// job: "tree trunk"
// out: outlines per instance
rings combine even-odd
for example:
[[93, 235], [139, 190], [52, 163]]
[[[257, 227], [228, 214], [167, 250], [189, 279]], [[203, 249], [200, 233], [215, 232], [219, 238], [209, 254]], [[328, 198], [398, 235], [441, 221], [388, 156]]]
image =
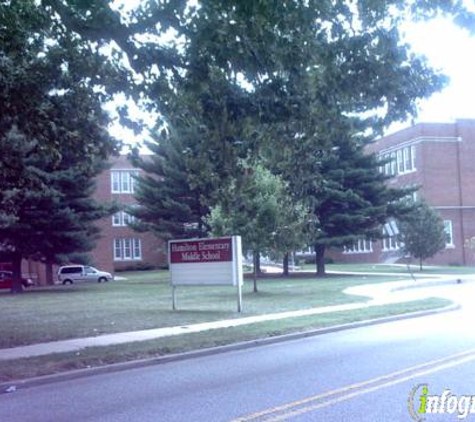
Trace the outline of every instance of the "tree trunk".
[[257, 274], [262, 274], [261, 265], [260, 256], [260, 252], [258, 251], [256, 252], [255, 253], [255, 265]]
[[423, 261], [421, 257], [420, 259], [420, 263], [419, 261], [420, 265], [420, 271], [424, 270], [423, 269]]
[[52, 285], [54, 284], [53, 271], [53, 265], [51, 262], [47, 262], [45, 265], [46, 269], [46, 275], [45, 273], [46, 279], [46, 284], [48, 285]]
[[21, 280], [22, 272], [21, 268], [22, 256], [19, 252], [15, 252], [13, 253], [12, 254], [12, 269], [13, 277], [12, 284], [11, 293], [22, 293], [23, 291], [22, 281]]
[[255, 251], [253, 253], [253, 259], [254, 269], [253, 278], [254, 286], [253, 290], [256, 294], [258, 292], [257, 283], [257, 275], [259, 271], [260, 273], [260, 256], [259, 252]]
[[284, 254], [283, 261], [283, 274], [284, 276], [288, 276], [289, 274], [289, 252], [287, 252]]
[[325, 260], [324, 262], [325, 254], [325, 247], [326, 246], [317, 244], [316, 246], [315, 244], [316, 260], [316, 266], [317, 276], [320, 277], [324, 277], [325, 275]]

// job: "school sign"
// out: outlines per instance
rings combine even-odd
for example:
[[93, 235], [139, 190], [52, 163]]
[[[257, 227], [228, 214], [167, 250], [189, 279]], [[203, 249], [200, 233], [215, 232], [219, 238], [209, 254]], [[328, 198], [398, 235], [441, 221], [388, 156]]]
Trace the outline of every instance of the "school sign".
[[241, 236], [236, 236], [229, 237], [208, 239], [189, 239], [169, 241], [168, 252], [173, 299], [173, 309], [176, 309], [176, 301], [175, 292], [177, 286], [211, 285], [224, 285], [237, 287], [238, 295], [238, 309], [240, 313], [242, 306], [242, 296], [241, 289], [243, 282]]

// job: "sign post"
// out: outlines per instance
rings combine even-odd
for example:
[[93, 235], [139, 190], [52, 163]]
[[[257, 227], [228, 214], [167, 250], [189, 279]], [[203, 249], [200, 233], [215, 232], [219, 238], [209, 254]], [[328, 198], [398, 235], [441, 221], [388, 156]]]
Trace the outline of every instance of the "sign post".
[[173, 285], [172, 288], [172, 308], [175, 312], [176, 308], [176, 286]]
[[241, 240], [240, 235], [222, 238], [173, 240], [169, 241], [168, 252], [172, 291], [172, 302], [173, 310], [176, 310], [176, 286], [204, 285], [222, 285], [237, 286], [237, 304], [238, 312], [242, 312], [242, 285], [243, 281]]

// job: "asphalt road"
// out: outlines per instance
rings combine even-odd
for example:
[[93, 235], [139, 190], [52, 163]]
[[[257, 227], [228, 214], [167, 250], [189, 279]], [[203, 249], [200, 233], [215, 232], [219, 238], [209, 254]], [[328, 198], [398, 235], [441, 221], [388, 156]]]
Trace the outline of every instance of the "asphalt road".
[[[455, 312], [355, 329], [305, 339], [110, 374], [98, 375], [21, 390], [0, 396], [0, 421], [20, 422], [65, 421], [178, 421], [195, 422], [242, 421], [412, 421], [408, 402], [411, 391], [423, 383], [431, 395], [440, 394], [447, 388], [455, 395], [475, 395], [475, 285], [467, 284], [439, 288], [463, 302], [463, 309]], [[425, 416], [426, 422], [460, 420], [456, 414], [417, 414], [422, 391], [420, 386], [414, 395], [413, 413], [415, 417]], [[468, 414], [467, 420], [475, 420], [474, 414]]]

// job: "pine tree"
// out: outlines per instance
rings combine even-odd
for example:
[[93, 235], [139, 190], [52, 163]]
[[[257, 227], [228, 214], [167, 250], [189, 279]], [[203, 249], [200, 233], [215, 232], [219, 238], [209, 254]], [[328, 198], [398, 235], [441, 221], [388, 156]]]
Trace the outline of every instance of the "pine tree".
[[[28, 140], [18, 132], [12, 131], [6, 138], [0, 138], [0, 149], [3, 145], [13, 159], [11, 167], [3, 172], [1, 180], [3, 188], [0, 192], [0, 200], [2, 207], [0, 214], [0, 236], [2, 248], [12, 260], [14, 270], [19, 273], [22, 258], [29, 258], [44, 262], [49, 266], [54, 263], [59, 263], [71, 254], [83, 253], [92, 250], [100, 230], [94, 226], [94, 222], [112, 213], [114, 209], [108, 204], [100, 204], [93, 199], [92, 195], [95, 188], [94, 179], [103, 169], [102, 160], [96, 161], [94, 168], [89, 162], [85, 169], [82, 161], [74, 161], [74, 157], [65, 150], [60, 161], [38, 151], [36, 143]], [[14, 291], [21, 291], [21, 283], [14, 283]], [[52, 282], [50, 273], [48, 282]]]
[[322, 154], [321, 159], [321, 173], [323, 180], [319, 188], [309, 194], [309, 200], [314, 203], [313, 209], [319, 225], [318, 233], [313, 242], [316, 254], [317, 274], [321, 276], [325, 274], [325, 250], [330, 247], [341, 247], [349, 245], [360, 238], [376, 239], [381, 237], [381, 227], [389, 218], [401, 218], [414, 207], [405, 199], [414, 189], [401, 189], [388, 187], [387, 183], [388, 177], [379, 172], [380, 163], [375, 154], [369, 154], [365, 152], [363, 143], [348, 138], [340, 140], [332, 150]]
[[67, 168], [55, 171], [48, 177], [50, 184], [58, 194], [53, 206], [48, 209], [49, 213], [45, 216], [43, 229], [46, 234], [47, 243], [42, 249], [41, 253], [36, 256], [47, 265], [47, 281], [52, 283], [52, 264], [78, 263], [78, 259], [84, 262], [91, 261], [87, 253], [93, 250], [100, 235], [100, 229], [94, 224], [99, 220], [111, 215], [118, 207], [113, 203], [100, 203], [92, 197], [96, 188], [95, 177], [105, 170], [106, 166], [101, 160], [97, 162], [94, 169], [87, 173], [78, 166], [73, 166], [66, 160]]
[[190, 167], [193, 161], [192, 150], [184, 145], [183, 141], [176, 136], [169, 136], [163, 130], [160, 139], [153, 143], [147, 143], [148, 148], [152, 151], [153, 155], [142, 157], [136, 153], [132, 157], [133, 163], [145, 173], [138, 178], [135, 197], [139, 205], [131, 209], [130, 213], [136, 217], [138, 221], [133, 226], [140, 231], [150, 230], [160, 239], [170, 239], [205, 236], [207, 229], [204, 217], [209, 213], [204, 198], [207, 192], [203, 185], [193, 185], [192, 178], [197, 178], [196, 173], [192, 176]]
[[[55, 17], [45, 11], [38, 2], [20, 0], [0, 5], [0, 151], [0, 250], [11, 257], [14, 276], [13, 291], [21, 291], [21, 259], [26, 258], [53, 260], [59, 253], [81, 252], [90, 248], [87, 237], [95, 232], [90, 226], [93, 217], [104, 215], [96, 203], [89, 211], [85, 204], [91, 191], [89, 181], [96, 175], [97, 162], [105, 159], [117, 149], [117, 142], [105, 131], [110, 119], [101, 107], [101, 100], [108, 96], [95, 89], [98, 82], [103, 83], [113, 75], [119, 76], [109, 65], [97, 61], [98, 55], [71, 34], [67, 34], [55, 21]], [[67, 190], [64, 184], [66, 179], [72, 179]], [[79, 184], [72, 187], [72, 181]]]

